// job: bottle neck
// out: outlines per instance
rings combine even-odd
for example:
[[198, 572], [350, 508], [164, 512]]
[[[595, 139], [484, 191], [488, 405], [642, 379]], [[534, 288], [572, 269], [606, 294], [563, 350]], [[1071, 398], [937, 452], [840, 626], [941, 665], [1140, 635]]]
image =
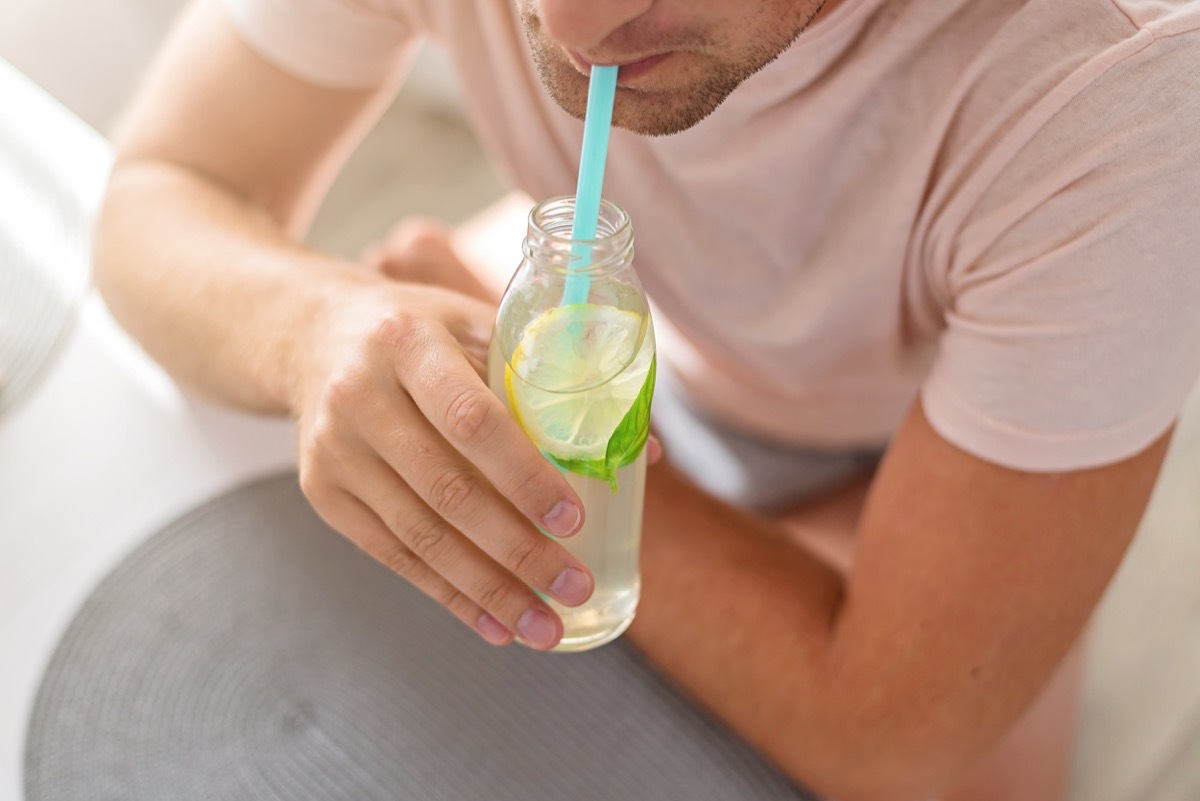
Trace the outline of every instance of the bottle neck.
[[573, 273], [596, 279], [611, 277], [631, 264], [633, 256], [633, 231], [629, 215], [616, 204], [606, 200], [601, 200], [596, 239], [580, 240], [571, 238], [575, 207], [575, 197], [566, 196], [548, 199], [536, 205], [530, 214], [523, 250], [525, 258], [538, 269], [564, 274]]

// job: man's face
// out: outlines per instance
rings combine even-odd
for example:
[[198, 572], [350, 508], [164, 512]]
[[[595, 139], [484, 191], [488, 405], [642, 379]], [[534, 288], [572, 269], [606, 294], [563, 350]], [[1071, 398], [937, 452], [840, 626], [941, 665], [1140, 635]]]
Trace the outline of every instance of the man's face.
[[[541, 79], [554, 99], [565, 111], [581, 119], [585, 112], [590, 65], [619, 64], [618, 89], [613, 116], [614, 125], [652, 136], [672, 134], [690, 128], [712, 113], [738, 85], [782, 53], [821, 10], [822, 0], [516, 0]], [[837, 0], [823, 4], [830, 8]]]

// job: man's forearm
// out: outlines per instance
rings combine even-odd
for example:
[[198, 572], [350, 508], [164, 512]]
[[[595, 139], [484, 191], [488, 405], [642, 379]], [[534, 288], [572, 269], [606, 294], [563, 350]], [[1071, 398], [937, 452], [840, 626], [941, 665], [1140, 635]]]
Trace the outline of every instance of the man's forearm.
[[291, 405], [297, 349], [304, 347], [320, 307], [337, 288], [372, 281], [371, 275], [336, 260], [307, 250], [290, 241], [266, 214], [214, 181], [176, 165], [149, 161], [119, 164], [114, 171], [98, 224], [95, 256], [97, 284], [119, 321], [175, 378], [220, 399], [258, 412], [287, 413]]
[[822, 775], [836, 772], [844, 755], [819, 700], [826, 681], [823, 664], [843, 595], [843, 581], [836, 572], [789, 540], [781, 527], [741, 513], [690, 487], [665, 466], [649, 471], [643, 552], [643, 597], [630, 636], [649, 659], [688, 692], [800, 781], [817, 782]]

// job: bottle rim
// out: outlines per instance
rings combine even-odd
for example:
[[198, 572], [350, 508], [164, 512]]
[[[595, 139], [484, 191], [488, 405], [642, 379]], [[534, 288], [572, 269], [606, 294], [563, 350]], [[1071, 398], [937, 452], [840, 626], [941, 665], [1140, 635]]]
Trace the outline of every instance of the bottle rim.
[[[627, 212], [615, 203], [606, 199], [601, 199], [597, 230], [597, 237], [593, 239], [573, 239], [570, 235], [574, 216], [575, 196], [562, 195], [549, 198], [537, 203], [529, 213], [527, 234], [522, 247], [525, 256], [540, 266], [563, 273], [569, 272], [592, 276], [616, 271], [631, 263], [633, 254], [633, 233], [631, 220]], [[589, 253], [592, 261], [585, 267], [573, 266]]]

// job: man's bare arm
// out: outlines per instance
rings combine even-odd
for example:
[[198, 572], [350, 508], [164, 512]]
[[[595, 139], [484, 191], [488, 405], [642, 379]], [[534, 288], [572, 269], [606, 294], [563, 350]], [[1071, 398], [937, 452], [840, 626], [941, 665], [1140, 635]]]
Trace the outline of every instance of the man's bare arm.
[[848, 580], [791, 543], [780, 527], [739, 513], [703, 495], [662, 467], [652, 469], [647, 495], [643, 598], [631, 635], [652, 661], [799, 781], [838, 801], [922, 801], [947, 788], [987, 752], [1034, 698], [1080, 631], [1116, 568], [1137, 526], [1166, 449], [1167, 435], [1140, 454], [1108, 468], [1039, 476], [986, 464], [947, 443], [931, 429], [918, 404], [901, 428], [871, 488], [858, 529], [854, 568]]
[[562, 636], [562, 623], [537, 590], [572, 606], [584, 602], [594, 586], [588, 568], [536, 527], [568, 537], [582, 526], [581, 502], [562, 476], [538, 453], [482, 379], [494, 306], [443, 288], [401, 281], [308, 250], [295, 241], [336, 169], [392, 94], [392, 86], [348, 92], [316, 86], [276, 69], [247, 46], [225, 18], [219, 0], [196, 0], [177, 26], [126, 124], [97, 231], [96, 269], [99, 286], [117, 318], [176, 378], [241, 407], [293, 415], [297, 419], [300, 483], [314, 509], [334, 528], [441, 604], [490, 643], [505, 644], [518, 637], [534, 648], [551, 648]]
[[230, 27], [216, 1], [193, 2], [179, 22], [116, 138], [117, 156], [97, 230], [96, 270], [98, 286], [124, 326], [176, 377], [211, 394], [249, 408], [275, 412], [289, 412], [292, 348], [302, 347], [327, 291], [364, 282], [360, 271], [294, 245], [337, 169], [395, 92], [391, 85], [356, 92], [318, 87], [285, 75], [250, 49]]

